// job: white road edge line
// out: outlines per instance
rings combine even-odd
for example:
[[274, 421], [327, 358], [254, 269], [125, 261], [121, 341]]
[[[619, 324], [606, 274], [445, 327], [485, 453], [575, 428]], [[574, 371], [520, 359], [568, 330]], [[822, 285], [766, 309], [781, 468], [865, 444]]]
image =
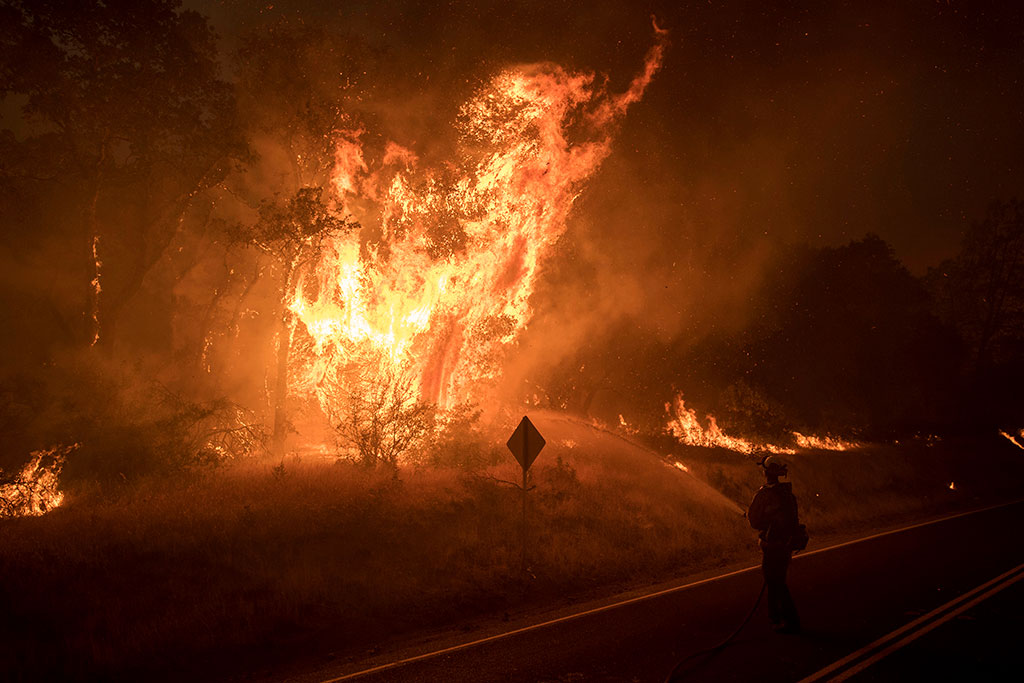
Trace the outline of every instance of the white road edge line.
[[844, 680], [874, 662], [958, 614], [1024, 577], [1024, 563], [1005, 573], [969, 591], [890, 633], [878, 639], [845, 657], [800, 680], [799, 683], [813, 683], [869, 654], [902, 635], [921, 626], [935, 617], [1001, 582], [1006, 582], [987, 593], [939, 619], [884, 650], [879, 654], [829, 680], [834, 681]]
[[[520, 634], [640, 602], [759, 569], [759, 564], [734, 571], [613, 603], [471, 641], [372, 667], [340, 676], [320, 681], [319, 683], [336, 683], [400, 667], [409, 664], [455, 652]], [[886, 536], [967, 516], [1022, 503], [1023, 498], [978, 509], [949, 515], [932, 520], [878, 533], [806, 552], [802, 552], [795, 556], [794, 560]]]

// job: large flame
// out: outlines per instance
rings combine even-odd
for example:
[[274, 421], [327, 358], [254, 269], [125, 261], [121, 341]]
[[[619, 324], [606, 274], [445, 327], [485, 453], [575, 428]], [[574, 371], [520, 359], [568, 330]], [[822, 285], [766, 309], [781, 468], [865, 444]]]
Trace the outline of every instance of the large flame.
[[623, 94], [610, 94], [593, 74], [571, 72], [551, 63], [503, 70], [461, 107], [456, 127], [459, 137], [457, 158], [440, 168], [423, 168], [414, 152], [390, 142], [373, 158], [362, 129], [341, 132], [336, 152], [333, 184], [339, 203], [363, 226], [360, 233], [333, 237], [317, 263], [302, 272], [290, 308], [299, 320], [297, 390], [316, 396], [328, 411], [346, 372], [367, 362], [391, 364], [382, 375], [399, 371], [413, 378], [420, 398], [445, 406], [472, 398], [499, 374], [503, 356], [532, 317], [529, 301], [541, 264], [563, 233], [575, 199], [610, 151], [613, 131], [629, 105], [639, 100], [661, 62], [666, 34], [655, 26], [657, 42], [647, 55], [644, 68]]

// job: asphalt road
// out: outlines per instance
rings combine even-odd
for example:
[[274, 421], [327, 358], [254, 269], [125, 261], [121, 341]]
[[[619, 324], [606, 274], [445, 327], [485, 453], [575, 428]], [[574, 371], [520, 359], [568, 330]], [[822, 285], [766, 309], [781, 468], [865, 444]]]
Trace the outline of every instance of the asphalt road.
[[[1023, 630], [1024, 580], [1024, 545], [1020, 542], [1024, 519], [1024, 503], [1016, 503], [826, 549], [809, 551], [794, 558], [789, 582], [805, 625], [802, 636], [780, 635], [770, 630], [763, 603], [740, 634], [724, 649], [688, 661], [678, 672], [679, 681], [798, 681], [808, 676], [817, 681], [844, 675], [855, 681], [960, 680], [1018, 680], [1024, 667], [1017, 656]], [[536, 628], [352, 678], [352, 673], [395, 660], [389, 658], [291, 679], [305, 683], [350, 680], [366, 682], [507, 681], [561, 681], [632, 682], [663, 681], [682, 658], [721, 642], [744, 619], [762, 586], [759, 570], [737, 572], [686, 588]], [[1006, 573], [1008, 577], [966, 597], [960, 597]], [[857, 652], [845, 666], [818, 672]]]

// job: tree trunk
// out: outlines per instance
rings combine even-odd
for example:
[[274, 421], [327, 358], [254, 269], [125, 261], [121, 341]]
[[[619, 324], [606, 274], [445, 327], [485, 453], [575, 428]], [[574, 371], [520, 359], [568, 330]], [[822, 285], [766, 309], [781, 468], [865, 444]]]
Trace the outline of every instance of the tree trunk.
[[86, 336], [90, 346], [95, 346], [100, 339], [100, 306], [101, 280], [100, 235], [98, 215], [98, 205], [103, 179], [103, 172], [107, 154], [107, 142], [105, 138], [100, 144], [99, 155], [93, 173], [90, 201], [86, 208], [85, 223], [87, 234], [86, 248], [93, 276], [89, 283], [87, 298], [88, 309], [85, 313], [85, 324]]
[[276, 376], [274, 396], [274, 417], [272, 447], [275, 456], [282, 453], [287, 434], [287, 420], [286, 405], [288, 394], [288, 363], [292, 339], [295, 327], [294, 316], [288, 307], [291, 291], [291, 283], [295, 269], [297, 258], [291, 258], [286, 267], [285, 280], [281, 300], [281, 310], [278, 333]]

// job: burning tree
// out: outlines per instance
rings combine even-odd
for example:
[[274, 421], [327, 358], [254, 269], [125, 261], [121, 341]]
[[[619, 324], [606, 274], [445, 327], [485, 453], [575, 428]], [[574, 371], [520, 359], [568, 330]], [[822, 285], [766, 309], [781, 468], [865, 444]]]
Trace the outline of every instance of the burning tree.
[[277, 277], [279, 296], [274, 393], [273, 443], [275, 450], [280, 450], [287, 433], [287, 402], [289, 390], [289, 362], [297, 319], [292, 305], [296, 297], [297, 275], [320, 258], [325, 240], [357, 227], [322, 200], [323, 188], [303, 186], [285, 201], [266, 201], [260, 205], [258, 220], [253, 226], [238, 228], [242, 238], [274, 257], [278, 271]]
[[[243, 297], [257, 280], [273, 281], [274, 358], [269, 391], [273, 415], [273, 449], [281, 450], [289, 428], [288, 405], [296, 336], [296, 308], [302, 298], [299, 287], [306, 273], [321, 259], [325, 248], [344, 233], [358, 232], [345, 207], [328, 190], [335, 154], [335, 147], [349, 118], [343, 107], [354, 73], [361, 71], [351, 49], [339, 49], [336, 37], [321, 28], [282, 22], [245, 35], [235, 56], [239, 74], [237, 90], [242, 125], [253, 141], [254, 155], [252, 162], [228, 178], [221, 196], [227, 211], [230, 243], [252, 247], [271, 257], [266, 261], [256, 260], [255, 273]], [[232, 316], [231, 326], [237, 325], [237, 313]], [[250, 220], [237, 220], [239, 212]]]
[[364, 144], [365, 130], [352, 127], [338, 136], [332, 179], [338, 202], [362, 225], [360, 233], [341, 233], [327, 240], [316, 267], [300, 273], [292, 309], [300, 322], [308, 351], [300, 359], [301, 386], [330, 415], [344, 411], [332, 402], [355, 393], [355, 389], [334, 390], [354, 380], [349, 367], [368, 367], [363, 359], [383, 359], [381, 377], [400, 378], [398, 396], [415, 395], [442, 408], [476, 398], [499, 378], [502, 363], [531, 317], [530, 296], [543, 261], [565, 230], [567, 218], [583, 186], [610, 152], [613, 131], [630, 104], [637, 102], [659, 66], [665, 42], [664, 32], [656, 30], [658, 40], [647, 56], [644, 68], [623, 94], [612, 94], [592, 74], [571, 72], [548, 63], [505, 70], [486, 83], [459, 109], [457, 157], [439, 168], [424, 167], [415, 153], [390, 140], [376, 156]]

